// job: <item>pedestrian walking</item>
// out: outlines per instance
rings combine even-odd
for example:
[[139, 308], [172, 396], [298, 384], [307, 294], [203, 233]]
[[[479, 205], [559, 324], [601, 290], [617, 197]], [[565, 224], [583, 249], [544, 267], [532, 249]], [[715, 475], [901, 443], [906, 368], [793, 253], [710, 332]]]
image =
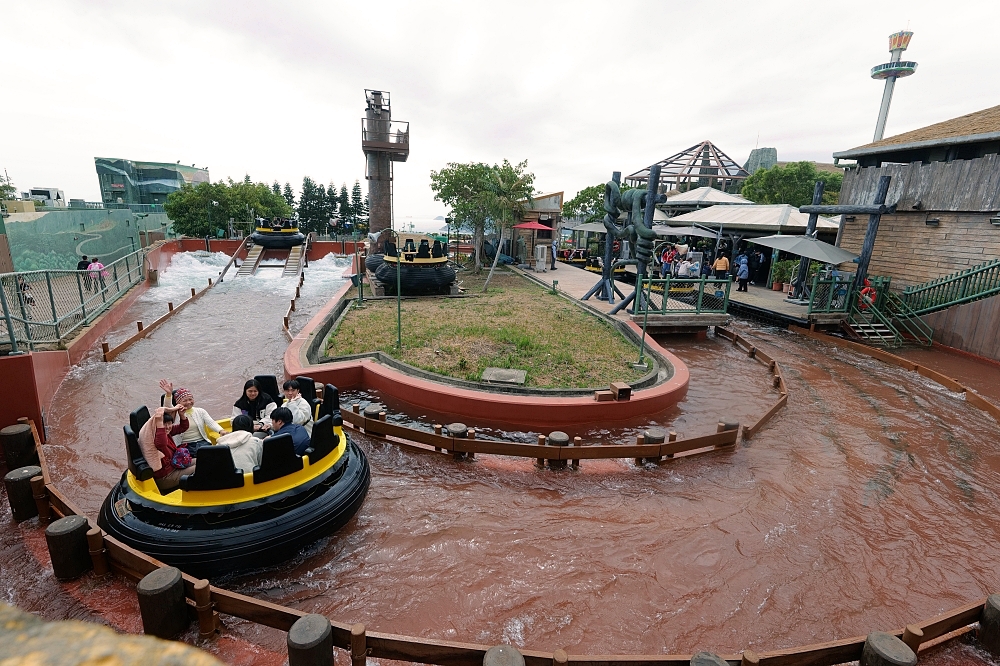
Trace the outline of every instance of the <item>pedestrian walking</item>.
[[739, 265], [737, 269], [738, 291], [746, 292], [748, 291], [749, 271], [749, 267], [745, 257], [743, 257], [743, 261]]
[[556, 255], [558, 250], [559, 242], [559, 232], [553, 228], [552, 234], [551, 251], [551, 270], [556, 270]]
[[98, 284], [100, 285], [100, 289], [103, 290], [106, 288], [105, 277], [107, 277], [108, 273], [104, 266], [97, 257], [93, 257], [92, 260], [87, 269], [95, 292], [98, 290]]
[[90, 261], [86, 255], [83, 255], [75, 270], [84, 272], [83, 277], [84, 286], [87, 291], [91, 291], [91, 281], [89, 273], [86, 272], [89, 266]]
[[715, 272], [716, 279], [728, 279], [727, 273], [728, 273], [730, 266], [729, 261], [725, 253], [720, 253], [718, 257], [713, 264], [712, 267]]

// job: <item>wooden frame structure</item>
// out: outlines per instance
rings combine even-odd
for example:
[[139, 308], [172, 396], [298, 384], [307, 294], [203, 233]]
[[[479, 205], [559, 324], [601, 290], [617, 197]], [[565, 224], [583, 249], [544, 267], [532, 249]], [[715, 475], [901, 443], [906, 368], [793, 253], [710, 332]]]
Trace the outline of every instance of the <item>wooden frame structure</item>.
[[[706, 140], [685, 150], [664, 159], [656, 164], [660, 166], [659, 193], [675, 190], [683, 192], [698, 187], [707, 186], [727, 192], [732, 186], [742, 183], [750, 174], [731, 158], [715, 146], [711, 141]], [[648, 167], [625, 177], [625, 183], [633, 187], [645, 187], [649, 178], [650, 168]]]

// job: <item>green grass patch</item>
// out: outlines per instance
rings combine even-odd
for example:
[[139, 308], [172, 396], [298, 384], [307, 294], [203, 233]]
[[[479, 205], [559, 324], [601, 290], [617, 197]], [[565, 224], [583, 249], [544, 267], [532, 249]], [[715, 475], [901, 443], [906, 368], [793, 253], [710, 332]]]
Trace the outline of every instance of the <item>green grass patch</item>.
[[402, 301], [402, 351], [396, 348], [396, 300], [365, 301], [364, 306], [352, 308], [326, 342], [326, 354], [332, 357], [379, 351], [416, 367], [450, 377], [478, 381], [484, 369], [494, 367], [526, 370], [526, 386], [541, 388], [599, 388], [616, 381], [632, 382], [645, 374], [630, 367], [638, 358], [638, 348], [623, 337], [613, 326], [519, 275], [504, 272], [495, 274], [488, 293], [480, 294], [485, 276], [461, 275], [468, 298], [427, 298]]

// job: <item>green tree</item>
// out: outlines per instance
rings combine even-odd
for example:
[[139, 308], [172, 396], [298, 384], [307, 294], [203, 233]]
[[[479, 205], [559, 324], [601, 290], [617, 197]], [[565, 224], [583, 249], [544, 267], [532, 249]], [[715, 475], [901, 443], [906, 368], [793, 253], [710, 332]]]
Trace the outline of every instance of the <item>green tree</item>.
[[286, 182], [283, 189], [282, 194], [283, 198], [285, 199], [289, 206], [294, 208], [296, 204], [294, 192], [290, 185], [290, 183]]
[[474, 271], [479, 274], [482, 270], [481, 254], [486, 223], [491, 211], [488, 193], [492, 171], [489, 165], [481, 162], [459, 163], [451, 162], [441, 169], [430, 173], [431, 187], [435, 199], [440, 201], [451, 209], [451, 216], [458, 227], [472, 231], [474, 250]]
[[367, 232], [367, 209], [361, 187], [360, 182], [356, 180], [352, 189], [350, 207], [352, 214], [353, 222], [358, 231], [365, 233]]
[[351, 206], [349, 193], [345, 183], [343, 183], [337, 199], [338, 203], [338, 208], [341, 218], [341, 222], [346, 228], [350, 227], [351, 231], [356, 229], [355, 220]]
[[343, 221], [339, 218], [342, 213], [339, 209], [339, 199], [337, 189], [332, 180], [326, 188], [326, 206], [329, 218], [335, 220], [335, 226], [331, 227], [327, 226], [326, 233], [342, 233], [343, 229]]
[[513, 166], [506, 158], [501, 165], [493, 165], [487, 187], [486, 199], [494, 220], [499, 222], [497, 246], [490, 272], [484, 284], [483, 291], [485, 293], [497, 265], [506, 229], [522, 217], [530, 204], [534, 190], [533, 185], [534, 175], [526, 171], [527, 160]]
[[811, 204], [815, 181], [822, 180], [824, 184], [823, 204], [836, 204], [843, 180], [843, 174], [817, 170], [813, 162], [803, 161], [781, 166], [777, 165], [768, 169], [759, 170], [745, 180], [740, 195], [759, 204], [788, 204], [796, 207]]
[[563, 216], [568, 217], [582, 218], [584, 223], [588, 223], [602, 220], [604, 216], [603, 200], [605, 189], [605, 183], [586, 187], [581, 190], [571, 199], [563, 205]]
[[281, 189], [280, 185], [278, 181], [274, 181], [271, 187], [272, 190], [274, 194], [281, 195]]
[[208, 235], [215, 235], [218, 229], [225, 229], [228, 220], [250, 220], [253, 216], [270, 217], [288, 217], [293, 211], [282, 196], [275, 194], [267, 183], [235, 182], [230, 179], [225, 182], [199, 183], [196, 187], [186, 183], [180, 190], [170, 193], [165, 204], [165, 211], [173, 222], [174, 230], [180, 234], [201, 237]]
[[16, 188], [12, 180], [5, 172], [0, 177], [0, 200], [12, 200], [16, 195]]
[[307, 176], [303, 180], [297, 211], [299, 216], [299, 228], [306, 233], [316, 231], [322, 234], [322, 228], [326, 227], [327, 219], [324, 215], [326, 210], [326, 192], [322, 185], [317, 186], [314, 180]]

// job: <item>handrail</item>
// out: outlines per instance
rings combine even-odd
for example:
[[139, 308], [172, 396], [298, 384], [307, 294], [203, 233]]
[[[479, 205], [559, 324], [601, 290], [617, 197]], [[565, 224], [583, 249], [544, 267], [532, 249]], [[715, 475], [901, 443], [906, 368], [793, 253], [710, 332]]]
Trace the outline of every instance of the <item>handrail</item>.
[[[893, 335], [893, 346], [899, 346], [902, 342], [902, 337], [898, 330], [886, 316], [882, 313], [874, 302], [870, 303], [865, 310], [861, 310], [858, 306], [858, 302], [852, 298], [851, 303], [851, 307], [848, 318], [849, 323], [855, 325], [872, 325], [872, 321], [865, 317], [869, 317], [887, 328]], [[880, 293], [877, 299], [881, 300], [884, 296]]]
[[899, 296], [890, 292], [887, 296], [886, 302], [896, 321], [915, 339], [925, 345], [931, 345], [933, 338], [933, 329], [923, 321], [917, 313]]
[[901, 299], [910, 306], [916, 314], [923, 315], [957, 305], [982, 299], [1000, 292], [1000, 258], [966, 270], [950, 274], [923, 284], [904, 288]]
[[220, 273], [218, 278], [218, 282], [221, 283], [224, 281], [224, 277], [226, 273], [234, 264], [242, 250], [249, 247], [250, 239], [248, 236], [234, 253], [227, 264]]
[[[642, 306], [637, 305], [634, 314], [662, 314], [679, 312], [700, 314], [705, 313], [726, 313], [728, 309], [731, 281], [727, 279], [708, 278], [704, 276], [697, 278], [677, 278], [668, 276], [664, 278], [647, 278], [639, 275], [636, 294], [643, 293]], [[643, 289], [650, 291], [661, 299], [661, 307], [655, 307], [650, 298], [647, 299]], [[706, 287], [712, 289], [708, 299], [716, 299], [710, 305], [706, 299]], [[671, 289], [675, 295], [671, 297]], [[720, 297], [719, 291], [724, 292]]]

